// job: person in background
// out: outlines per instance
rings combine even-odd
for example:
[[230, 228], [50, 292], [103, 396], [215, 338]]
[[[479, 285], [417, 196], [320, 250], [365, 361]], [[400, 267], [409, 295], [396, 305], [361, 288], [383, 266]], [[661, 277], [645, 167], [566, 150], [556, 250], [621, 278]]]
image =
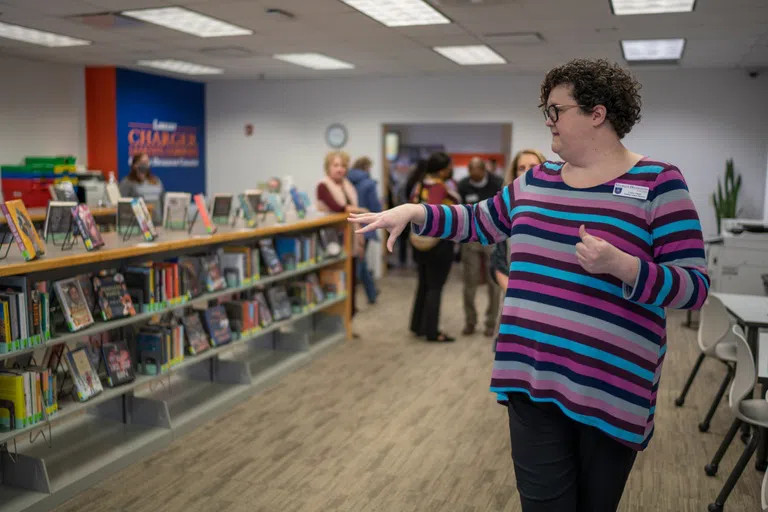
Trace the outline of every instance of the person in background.
[[[413, 307], [411, 321], [411, 332], [432, 342], [452, 342], [456, 339], [442, 332], [438, 329], [442, 290], [449, 274], [453, 260], [453, 242], [446, 240], [431, 240], [436, 243], [421, 244], [419, 239], [411, 233], [411, 240], [414, 247], [414, 258], [418, 266], [418, 285]], [[461, 198], [445, 184], [452, 174], [452, 163], [450, 157], [441, 151], [430, 156], [426, 164], [426, 175], [414, 187], [411, 203], [446, 205], [457, 205]]]
[[[342, 151], [330, 151], [325, 157], [324, 164], [325, 176], [316, 186], [317, 209], [322, 212], [349, 213], [359, 213], [367, 211], [359, 207], [358, 196], [355, 187], [347, 178], [347, 171], [350, 159], [349, 155]], [[357, 268], [358, 262], [363, 253], [364, 237], [356, 235], [353, 238], [353, 268]], [[355, 271], [351, 277], [352, 312], [353, 316], [357, 312], [355, 295], [357, 282]]]
[[[508, 170], [504, 179], [503, 186], [505, 187], [513, 182], [528, 171], [538, 165], [543, 164], [546, 160], [545, 156], [539, 151], [534, 149], [523, 149], [516, 154]], [[503, 293], [507, 287], [507, 278], [509, 270], [509, 255], [511, 249], [508, 238], [506, 243], [495, 244], [492, 252], [490, 269], [492, 278]]]
[[131, 198], [135, 198], [142, 197], [147, 205], [151, 207], [153, 223], [159, 227], [162, 223], [164, 190], [162, 182], [151, 170], [149, 156], [145, 153], [141, 152], [133, 155], [131, 162], [131, 167], [128, 176], [121, 181], [119, 185], [119, 190], [122, 197]]
[[350, 221], [366, 226], [355, 232], [383, 229], [390, 231], [389, 249], [406, 223], [413, 222], [412, 233], [460, 242], [499, 243], [510, 237], [513, 249], [490, 389], [507, 409], [513, 463], [523, 512], [564, 511], [616, 512], [638, 452], [646, 449], [653, 435], [659, 382], [667, 348], [666, 311], [670, 309], [699, 309], [706, 301], [710, 287], [700, 221], [683, 175], [676, 166], [630, 151], [621, 141], [641, 118], [640, 83], [619, 65], [603, 60], [578, 59], [548, 71], [540, 88], [541, 109], [552, 138], [552, 151], [562, 159], [538, 165], [487, 201], [471, 205], [404, 205], [381, 213], [352, 215]]
[[[499, 312], [499, 291], [494, 283], [486, 277], [490, 266], [493, 247], [476, 243], [461, 244], [461, 254], [463, 285], [463, 301], [465, 317], [465, 326], [461, 334], [468, 335], [474, 334], [478, 319], [478, 315], [475, 305], [475, 298], [478, 286], [487, 281], [488, 303], [486, 314], [484, 335], [493, 337]], [[458, 191], [463, 204], [472, 204], [492, 198], [502, 189], [503, 181], [501, 177], [489, 172], [481, 158], [475, 157], [470, 160], [468, 168], [469, 175], [458, 183]]]
[[[406, 204], [410, 202], [416, 185], [421, 182], [426, 175], [427, 167], [427, 159], [419, 159], [413, 167], [405, 180], [402, 181], [398, 191], [398, 205], [402, 204]], [[410, 244], [409, 240], [410, 226], [406, 226], [403, 235], [398, 242], [398, 258], [401, 267], [405, 268], [410, 264], [408, 250]]]
[[[372, 162], [369, 157], [361, 157], [356, 160], [347, 174], [347, 178], [355, 187], [358, 197], [359, 206], [371, 212], [382, 212], [381, 202], [378, 196], [378, 189], [377, 182], [370, 177]], [[357, 267], [357, 277], [362, 283], [370, 304], [375, 304], [378, 293], [373, 276], [368, 267], [366, 258], [368, 245], [371, 240], [378, 240], [377, 231], [364, 234], [364, 241], [363, 255], [359, 259]]]

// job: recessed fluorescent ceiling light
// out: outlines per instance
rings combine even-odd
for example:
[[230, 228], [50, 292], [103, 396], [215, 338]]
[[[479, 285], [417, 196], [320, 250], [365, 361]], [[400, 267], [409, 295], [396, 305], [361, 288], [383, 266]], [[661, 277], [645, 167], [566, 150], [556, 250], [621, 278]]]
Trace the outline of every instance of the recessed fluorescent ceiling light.
[[693, 11], [696, 0], [611, 0], [612, 9], [614, 14], [619, 15], [657, 14], [664, 13], [672, 13], [689, 12]]
[[353, 69], [354, 65], [322, 54], [314, 53], [296, 53], [294, 54], [280, 54], [274, 55], [274, 58], [280, 60], [313, 69], [320, 70]]
[[354, 8], [377, 21], [389, 27], [447, 24], [452, 23], [444, 15], [422, 0], [342, 0], [342, 2]]
[[91, 41], [84, 40], [71, 37], [10, 24], [0, 22], [0, 37], [43, 46], [50, 47], [65, 47], [91, 45]]
[[150, 23], [205, 38], [230, 36], [249, 35], [254, 31], [227, 23], [223, 21], [180, 7], [167, 7], [163, 8], [146, 9], [123, 11], [122, 15], [138, 19]]
[[675, 61], [681, 58], [685, 44], [685, 39], [659, 39], [655, 40], [622, 40], [621, 43], [625, 60], [629, 62], [643, 61], [647, 62], [654, 61]]
[[450, 46], [434, 47], [434, 50], [449, 59], [461, 65], [474, 65], [497, 64], [502, 64], [506, 63], [505, 59], [486, 45], [469, 45], [465, 46]]
[[138, 65], [162, 70], [191, 75], [204, 75], [219, 74], [224, 73], [222, 69], [206, 66], [179, 60], [168, 59], [166, 60], [142, 60], [138, 61]]

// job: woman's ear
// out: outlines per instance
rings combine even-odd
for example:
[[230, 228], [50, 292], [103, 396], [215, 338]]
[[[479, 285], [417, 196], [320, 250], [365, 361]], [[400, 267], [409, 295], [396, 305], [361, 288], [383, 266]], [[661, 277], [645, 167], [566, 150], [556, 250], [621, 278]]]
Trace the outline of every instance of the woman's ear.
[[593, 124], [595, 127], [599, 126], [605, 122], [607, 118], [607, 109], [602, 105], [596, 105], [591, 112], [591, 117]]

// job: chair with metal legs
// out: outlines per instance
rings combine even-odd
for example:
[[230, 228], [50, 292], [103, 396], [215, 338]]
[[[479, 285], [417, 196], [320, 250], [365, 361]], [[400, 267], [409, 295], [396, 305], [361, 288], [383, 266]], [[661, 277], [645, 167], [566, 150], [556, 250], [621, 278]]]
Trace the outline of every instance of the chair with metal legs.
[[700, 353], [693, 368], [679, 397], [675, 400], [675, 404], [679, 407], [683, 405], [688, 392], [705, 358], [709, 357], [723, 363], [727, 369], [725, 376], [704, 419], [699, 425], [699, 430], [706, 433], [709, 429], [711, 420], [724, 396], [733, 377], [733, 365], [736, 359], [736, 345], [731, 332], [731, 321], [727, 310], [720, 299], [711, 294], [701, 309], [697, 340], [700, 349]]
[[[757, 379], [755, 362], [752, 351], [744, 336], [742, 329], [738, 326], [734, 326], [733, 331], [736, 342], [737, 359], [735, 373], [729, 394], [729, 407], [735, 419], [712, 460], [705, 468], [706, 475], [713, 476], [717, 473], [719, 464], [740, 427], [745, 423], [755, 427], [768, 427], [768, 402], [764, 399], [755, 399], [751, 398]], [[728, 497], [750, 459], [758, 446], [761, 428], [753, 428], [751, 438], [721, 490], [715, 501], [708, 506], [709, 512], [721, 512]]]

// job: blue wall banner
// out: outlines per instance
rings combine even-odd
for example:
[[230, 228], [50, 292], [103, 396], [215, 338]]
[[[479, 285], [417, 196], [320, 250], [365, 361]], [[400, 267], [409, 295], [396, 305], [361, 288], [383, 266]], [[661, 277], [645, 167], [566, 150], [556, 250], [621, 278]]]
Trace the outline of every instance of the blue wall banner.
[[130, 159], [135, 153], [144, 152], [149, 155], [152, 170], [162, 181], [166, 191], [188, 192], [193, 194], [205, 192], [205, 84], [154, 75], [123, 69], [116, 69], [116, 109], [118, 145], [117, 150], [119, 179], [127, 176], [130, 170]]

